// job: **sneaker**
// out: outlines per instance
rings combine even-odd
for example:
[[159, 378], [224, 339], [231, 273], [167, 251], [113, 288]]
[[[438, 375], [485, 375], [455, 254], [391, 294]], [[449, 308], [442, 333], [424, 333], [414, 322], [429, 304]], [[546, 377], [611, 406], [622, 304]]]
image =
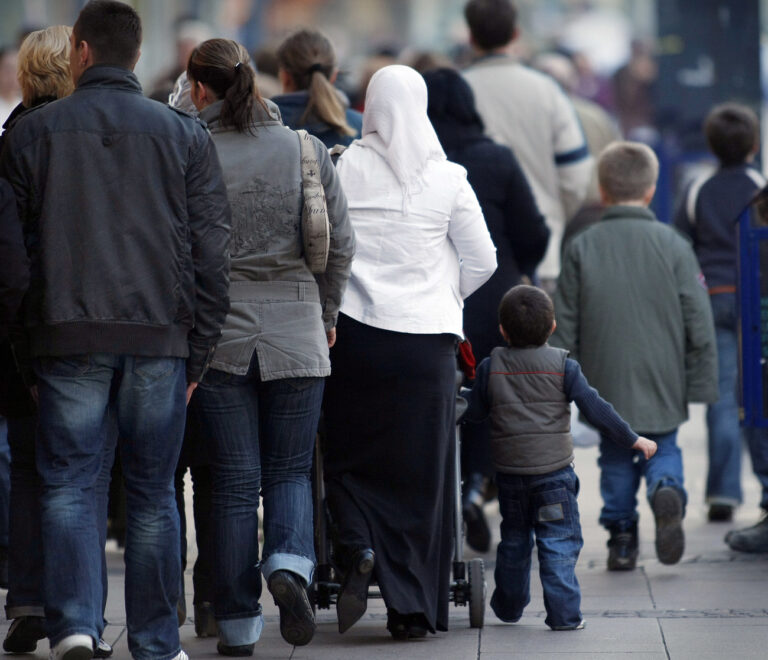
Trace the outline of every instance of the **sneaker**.
[[638, 555], [638, 546], [637, 523], [634, 523], [629, 529], [623, 530], [617, 528], [609, 529], [610, 535], [607, 545], [609, 552], [607, 560], [607, 569], [610, 571], [627, 571], [635, 569]]
[[766, 514], [758, 523], [750, 527], [738, 530], [731, 530], [725, 537], [725, 541], [729, 546], [733, 550], [752, 553], [763, 553], [768, 552], [768, 514]]
[[100, 638], [98, 642], [94, 651], [93, 658], [109, 658], [113, 653], [113, 647], [102, 638]]
[[198, 604], [194, 604], [194, 624], [196, 636], [202, 638], [218, 636], [218, 627], [214, 615], [212, 603], [206, 601]]
[[37, 645], [37, 641], [46, 637], [45, 624], [45, 619], [41, 616], [21, 616], [13, 620], [3, 643], [3, 649], [8, 653], [18, 654], [35, 652]]
[[711, 522], [731, 522], [733, 517], [734, 509], [732, 505], [714, 503], [710, 505], [708, 513], [708, 520]]
[[49, 660], [90, 660], [94, 654], [94, 642], [92, 636], [85, 634], [74, 634], [68, 636], [63, 639], [50, 650]]
[[682, 556], [685, 545], [685, 541], [682, 526], [683, 507], [682, 500], [678, 491], [671, 487], [665, 486], [657, 490], [652, 501], [652, 509], [655, 517], [656, 531], [656, 538], [655, 542], [657, 557], [662, 564], [676, 564]]
[[189, 658], [185, 651], [181, 650], [180, 651], [172, 660], [189, 660]]
[[551, 626], [552, 631], [566, 631], [581, 630], [585, 628], [587, 623], [582, 619], [578, 624], [570, 626]]
[[312, 639], [316, 627], [313, 612], [306, 591], [299, 577], [287, 570], [276, 570], [270, 575], [267, 586], [280, 612], [280, 630], [285, 641], [295, 646], [307, 645]]

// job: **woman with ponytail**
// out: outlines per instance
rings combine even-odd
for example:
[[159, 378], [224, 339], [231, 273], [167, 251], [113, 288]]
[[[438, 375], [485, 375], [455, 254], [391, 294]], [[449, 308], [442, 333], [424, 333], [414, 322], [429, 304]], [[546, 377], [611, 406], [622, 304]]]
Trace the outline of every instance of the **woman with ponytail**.
[[284, 123], [294, 129], [303, 129], [317, 137], [329, 148], [337, 144], [348, 145], [356, 138], [360, 137], [362, 128], [362, 114], [349, 108], [347, 98], [333, 86], [338, 73], [335, 53], [331, 42], [320, 32], [306, 29], [297, 32], [287, 38], [278, 49], [279, 77], [285, 93], [271, 98], [279, 107]]
[[[219, 632], [218, 653], [228, 656], [250, 656], [263, 628], [260, 602], [262, 575], [279, 608], [281, 634], [292, 645], [308, 644], [315, 630], [314, 616], [305, 591], [314, 570], [312, 499], [310, 479], [314, 441], [326, 375], [330, 375], [329, 346], [334, 344], [336, 316], [350, 271], [354, 242], [345, 199], [329, 156], [321, 142], [310, 136], [326, 197], [331, 233], [327, 269], [322, 275], [313, 275], [303, 258], [300, 231], [303, 204], [300, 136], [284, 127], [274, 106], [260, 97], [246, 50], [232, 40], [215, 39], [204, 42], [191, 53], [187, 70], [192, 101], [211, 130], [225, 178], [232, 215], [230, 309], [211, 367], [195, 393], [203, 431], [211, 444], [213, 479], [214, 548], [214, 610]], [[260, 492], [264, 501], [264, 547], [259, 557], [257, 510]]]

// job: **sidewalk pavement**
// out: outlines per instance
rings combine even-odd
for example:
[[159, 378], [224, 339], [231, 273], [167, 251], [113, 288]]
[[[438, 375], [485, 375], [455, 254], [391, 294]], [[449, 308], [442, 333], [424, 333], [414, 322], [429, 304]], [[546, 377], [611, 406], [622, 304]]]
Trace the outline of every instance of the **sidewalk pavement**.
[[[706, 474], [706, 436], [703, 405], [691, 407], [691, 420], [680, 429], [680, 444], [683, 449], [689, 504], [685, 523], [686, 551], [679, 565], [662, 566], [655, 557], [653, 517], [641, 491], [640, 515], [640, 557], [636, 571], [608, 573], [605, 568], [607, 534], [597, 523], [600, 506], [597, 448], [577, 448], [575, 466], [582, 485], [579, 502], [585, 544], [576, 570], [582, 589], [582, 609], [587, 625], [584, 631], [552, 632], [544, 625], [544, 609], [535, 560], [532, 581], [532, 600], [519, 624], [503, 624], [487, 607], [484, 629], [470, 629], [467, 608], [451, 606], [451, 631], [408, 642], [394, 642], [385, 629], [386, 611], [381, 599], [370, 599], [367, 613], [348, 633], [338, 635], [334, 610], [318, 610], [318, 628], [312, 643], [304, 647], [291, 647], [280, 637], [278, 612], [265, 588], [265, 628], [254, 654], [254, 658], [334, 660], [436, 658], [443, 660], [483, 660], [595, 658], [606, 659], [627, 657], [636, 660], [704, 660], [768, 658], [768, 555], [751, 555], [731, 552], [722, 540], [728, 530], [753, 524], [758, 518], [759, 490], [745, 452], [742, 475], [746, 498], [733, 523], [707, 523], [703, 497]], [[116, 660], [131, 658], [127, 646], [123, 600], [123, 555], [112, 547], [108, 550], [109, 592], [105, 637], [114, 647]], [[218, 658], [215, 639], [197, 639], [191, 617], [181, 628], [182, 646], [192, 659]], [[190, 538], [190, 562], [185, 576], [188, 612], [193, 613], [191, 571], [195, 544]], [[488, 601], [492, 592], [495, 553], [485, 555]], [[489, 504], [486, 509], [494, 531], [494, 550], [498, 537], [498, 507]], [[39, 643], [36, 658], [47, 658], [48, 646], [45, 640]], [[2, 622], [0, 631], [4, 637], [9, 622]]]

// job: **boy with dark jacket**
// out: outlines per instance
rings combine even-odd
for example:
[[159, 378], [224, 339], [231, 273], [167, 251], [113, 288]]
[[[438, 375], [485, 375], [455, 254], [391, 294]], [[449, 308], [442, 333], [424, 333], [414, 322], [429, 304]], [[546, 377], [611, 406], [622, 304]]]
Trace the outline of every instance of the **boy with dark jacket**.
[[583, 543], [576, 499], [580, 485], [573, 469], [573, 443], [570, 433], [570, 402], [574, 401], [588, 420], [621, 448], [631, 453], [639, 450], [647, 461], [656, 451], [656, 443], [636, 434], [586, 381], [577, 362], [568, 358], [567, 351], [551, 347], [546, 342], [556, 326], [552, 302], [541, 289], [519, 284], [504, 295], [499, 308], [500, 331], [508, 347], [497, 347], [479, 364], [474, 388], [466, 395], [469, 402], [467, 419], [479, 421], [489, 417], [491, 426], [491, 451], [495, 468], [502, 522], [495, 574], [496, 587], [490, 605], [501, 621], [512, 622], [518, 621], [530, 599], [530, 565], [534, 534], [536, 539], [548, 626], [554, 630], [576, 630], [584, 627], [580, 609], [580, 590], [575, 574], [575, 565]]
[[684, 549], [683, 519], [686, 500], [681, 452], [676, 443], [677, 428], [687, 417], [688, 401], [713, 402], [717, 397], [716, 347], [710, 304], [698, 263], [689, 242], [674, 229], [659, 222], [647, 207], [654, 194], [659, 164], [652, 150], [641, 143], [615, 142], [604, 150], [598, 162], [598, 179], [605, 210], [601, 220], [573, 238], [566, 250], [554, 300], [559, 322], [551, 343], [571, 351], [590, 381], [634, 429], [658, 443], [658, 454], [651, 463], [602, 437], [600, 446], [601, 492], [604, 504], [599, 521], [610, 531], [608, 570], [633, 570], [638, 553], [636, 496], [641, 477], [645, 476], [648, 498], [656, 520], [656, 553], [661, 563], [672, 564], [680, 560]]
[[[719, 399], [708, 407], [707, 414], [709, 463], [705, 496], [709, 507], [709, 521], [731, 521], [735, 507], [742, 502], [741, 475], [742, 432], [740, 428], [737, 396], [738, 380], [737, 255], [737, 217], [758, 191], [765, 186], [766, 180], [751, 164], [759, 146], [759, 119], [749, 107], [733, 103], [726, 103], [712, 108], [705, 121], [704, 129], [710, 149], [719, 162], [717, 170], [692, 181], [676, 214], [675, 225], [691, 238], [706, 280], [714, 320], [718, 351]], [[754, 471], [762, 486], [761, 509], [768, 510], [768, 444], [765, 430], [751, 429], [746, 434]], [[733, 550], [768, 552], [768, 517], [752, 528], [732, 533], [727, 540]]]

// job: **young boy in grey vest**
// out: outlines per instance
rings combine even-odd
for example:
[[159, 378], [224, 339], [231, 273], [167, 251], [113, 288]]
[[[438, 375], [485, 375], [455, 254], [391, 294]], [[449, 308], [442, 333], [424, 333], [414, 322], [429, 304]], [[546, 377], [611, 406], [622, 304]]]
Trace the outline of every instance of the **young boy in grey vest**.
[[588, 421], [620, 446], [641, 452], [646, 461], [656, 452], [656, 443], [638, 436], [585, 379], [577, 362], [569, 358], [567, 351], [548, 346], [547, 341], [556, 327], [553, 304], [543, 290], [520, 284], [504, 294], [499, 309], [500, 331], [508, 346], [495, 348], [479, 365], [474, 387], [466, 396], [469, 403], [466, 419], [481, 421], [489, 417], [491, 425], [491, 452], [494, 463], [502, 523], [495, 572], [496, 588], [491, 599], [491, 607], [498, 618], [506, 622], [517, 622], [530, 600], [530, 570], [534, 536], [537, 546], [547, 625], [554, 630], [576, 630], [584, 627], [580, 609], [580, 589], [575, 573], [575, 566], [583, 544], [577, 502], [579, 483], [573, 468], [573, 443], [570, 432], [570, 402], [574, 401]]

